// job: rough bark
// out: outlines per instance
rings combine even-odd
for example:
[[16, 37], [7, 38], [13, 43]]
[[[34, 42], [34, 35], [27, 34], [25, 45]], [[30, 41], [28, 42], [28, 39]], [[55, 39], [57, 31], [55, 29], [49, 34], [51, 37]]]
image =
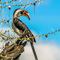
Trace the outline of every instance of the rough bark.
[[5, 44], [5, 48], [3, 50], [0, 54], [0, 55], [5, 56], [7, 56], [7, 58], [3, 57], [0, 57], [0, 60], [19, 60], [19, 58], [22, 52], [24, 52], [24, 46], [26, 45], [27, 41], [23, 43], [22, 42], [22, 41], [17, 40], [16, 42], [10, 45], [9, 46], [9, 42]]

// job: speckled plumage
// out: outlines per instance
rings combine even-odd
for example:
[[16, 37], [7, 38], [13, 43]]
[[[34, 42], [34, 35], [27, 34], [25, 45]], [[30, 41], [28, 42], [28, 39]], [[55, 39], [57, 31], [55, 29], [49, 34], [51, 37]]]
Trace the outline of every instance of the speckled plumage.
[[[24, 30], [28, 33], [23, 37], [28, 37], [26, 38], [31, 37], [33, 37], [34, 36], [29, 29], [22, 21], [17, 18], [14, 18], [12, 22], [12, 27], [17, 34], [17, 35], [21, 36], [24, 31]], [[30, 40], [34, 41], [32, 40], [34, 40], [35, 43], [35, 38], [34, 38]]]

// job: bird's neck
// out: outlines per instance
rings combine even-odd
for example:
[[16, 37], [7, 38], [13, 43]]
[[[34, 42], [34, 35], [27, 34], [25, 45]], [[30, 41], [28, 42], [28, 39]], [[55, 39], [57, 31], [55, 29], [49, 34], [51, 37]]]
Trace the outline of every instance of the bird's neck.
[[15, 16], [14, 15], [13, 19], [16, 18], [20, 19], [18, 18], [20, 17]]

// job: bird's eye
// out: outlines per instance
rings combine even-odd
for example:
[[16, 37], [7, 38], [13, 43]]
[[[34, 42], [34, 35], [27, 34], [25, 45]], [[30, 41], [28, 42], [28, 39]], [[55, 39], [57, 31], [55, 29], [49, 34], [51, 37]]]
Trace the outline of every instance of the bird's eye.
[[25, 12], [23, 11], [19, 12], [22, 14]]

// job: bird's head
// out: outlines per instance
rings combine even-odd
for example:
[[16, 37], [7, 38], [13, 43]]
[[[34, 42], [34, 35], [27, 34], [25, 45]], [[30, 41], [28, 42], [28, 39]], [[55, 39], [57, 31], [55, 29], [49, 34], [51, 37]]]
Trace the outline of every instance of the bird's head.
[[27, 17], [28, 17], [29, 21], [30, 20], [30, 16], [28, 12], [25, 10], [20, 9], [16, 9], [13, 14], [13, 17], [17, 17], [18, 18], [23, 15]]

